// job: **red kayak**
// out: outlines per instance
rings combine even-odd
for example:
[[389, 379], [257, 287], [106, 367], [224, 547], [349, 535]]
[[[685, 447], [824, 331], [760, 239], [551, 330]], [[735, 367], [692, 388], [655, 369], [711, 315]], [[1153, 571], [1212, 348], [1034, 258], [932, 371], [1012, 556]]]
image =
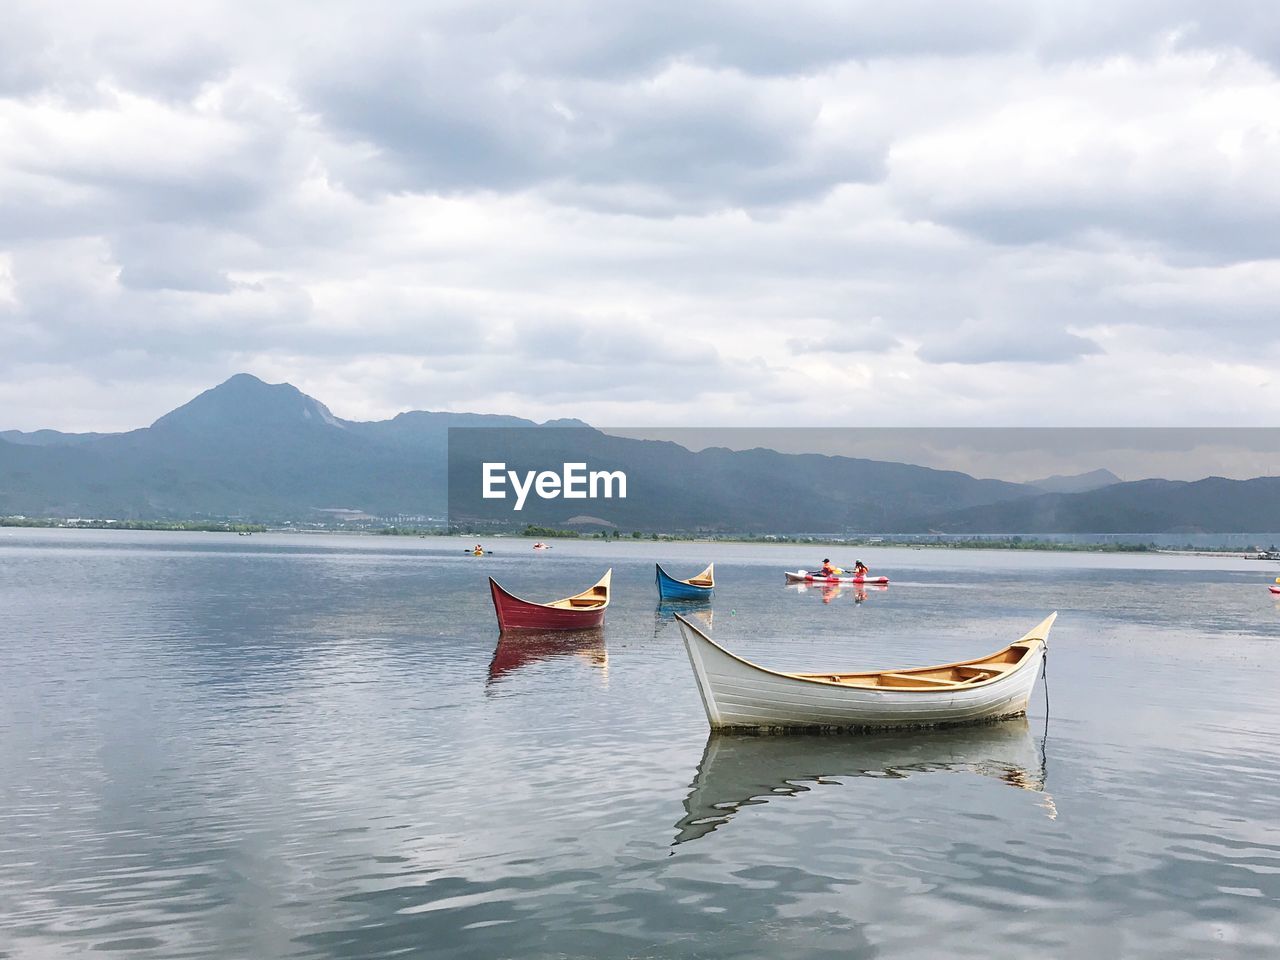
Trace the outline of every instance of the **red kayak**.
[[796, 572], [785, 572], [785, 576], [788, 582], [813, 583], [841, 583], [879, 585], [886, 585], [890, 582], [888, 577], [832, 576], [825, 576], [801, 571]]
[[1269, 585], [1269, 589], [1271, 593], [1276, 594], [1280, 594], [1280, 586], [1274, 585]]
[[602, 626], [608, 605], [611, 577], [611, 568], [596, 584], [581, 593], [545, 604], [528, 601], [511, 594], [499, 585], [493, 578], [489, 579], [492, 597], [501, 630], [515, 629], [568, 630], [587, 629]]

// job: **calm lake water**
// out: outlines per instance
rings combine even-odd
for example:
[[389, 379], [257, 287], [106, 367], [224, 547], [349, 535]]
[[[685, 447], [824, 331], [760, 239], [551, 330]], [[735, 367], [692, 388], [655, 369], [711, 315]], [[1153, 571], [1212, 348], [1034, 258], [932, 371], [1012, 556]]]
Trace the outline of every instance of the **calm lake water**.
[[[1280, 949], [1280, 607], [1267, 589], [1280, 564], [1225, 558], [862, 548], [871, 569], [895, 579], [887, 591], [829, 593], [784, 586], [781, 571], [822, 560], [803, 547], [569, 542], [535, 555], [527, 542], [494, 540], [495, 555], [473, 559], [460, 540], [0, 530], [0, 957], [59, 958], [104, 952], [133, 957], [833, 958], [908, 957], [1276, 957]], [[1029, 720], [959, 731], [868, 737], [711, 737], [672, 615], [656, 605], [653, 560], [686, 577], [714, 559], [719, 583], [709, 617], [715, 638], [753, 660], [785, 669], [897, 666], [973, 657], [1012, 641], [1056, 608], [1048, 665], [1049, 713], [1038, 685]], [[601, 634], [499, 640], [485, 576], [538, 600], [582, 590], [612, 564], [616, 596]]]

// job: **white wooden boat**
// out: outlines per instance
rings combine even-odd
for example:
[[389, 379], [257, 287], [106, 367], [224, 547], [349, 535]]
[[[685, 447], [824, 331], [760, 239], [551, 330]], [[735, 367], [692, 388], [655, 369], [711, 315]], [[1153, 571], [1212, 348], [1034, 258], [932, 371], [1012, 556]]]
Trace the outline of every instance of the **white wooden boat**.
[[1024, 714], [1044, 656], [1048, 633], [1057, 616], [1055, 612], [1018, 640], [986, 657], [935, 666], [867, 672], [782, 673], [758, 666], [725, 650], [683, 616], [676, 615], [711, 728], [716, 729], [755, 729], [866, 730], [929, 726], [946, 726], [989, 721]]

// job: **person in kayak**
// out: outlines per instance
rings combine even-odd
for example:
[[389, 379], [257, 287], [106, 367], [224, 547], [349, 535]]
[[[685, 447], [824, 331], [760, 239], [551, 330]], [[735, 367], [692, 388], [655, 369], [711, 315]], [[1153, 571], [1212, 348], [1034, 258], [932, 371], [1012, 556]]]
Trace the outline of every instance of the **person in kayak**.
[[853, 574], [854, 577], [866, 577], [869, 573], [869, 568], [861, 560], [857, 560], [854, 565]]
[[822, 576], [828, 577], [837, 575], [837, 570], [831, 563], [830, 559], [828, 558], [823, 560], [820, 572]]

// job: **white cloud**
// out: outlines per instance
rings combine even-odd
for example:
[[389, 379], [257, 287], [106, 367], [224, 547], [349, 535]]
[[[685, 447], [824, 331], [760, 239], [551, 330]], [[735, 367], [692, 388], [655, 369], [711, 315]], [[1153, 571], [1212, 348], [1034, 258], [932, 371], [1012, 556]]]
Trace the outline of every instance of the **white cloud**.
[[1280, 255], [1280, 187], [1272, 173], [1280, 161], [1280, 85], [1271, 71], [1242, 54], [1161, 54], [1143, 61], [1127, 57], [1069, 65], [1003, 64], [1020, 75], [1015, 93], [985, 98], [951, 121], [901, 139], [890, 152], [890, 180], [907, 209], [999, 242], [1015, 244], [1057, 240], [1077, 242], [1096, 232], [1114, 232], [1137, 242], [1152, 242], [1210, 258]]
[[1280, 90], [1277, 17], [1246, 5], [986, 3], [976, 7], [827, 3], [640, 4], [608, 12], [567, 0], [530, 11], [514, 3], [257, 5], [213, 1], [179, 6], [18, 4], [0, 40], [0, 323], [6, 428], [122, 429], [143, 423], [239, 369], [307, 388], [345, 417], [376, 417], [415, 407], [580, 417], [602, 423], [840, 423], [875, 415], [883, 423], [1113, 423], [1182, 424], [1191, 395], [1199, 422], [1271, 423], [1280, 411], [1267, 369], [1280, 349], [1273, 311], [1280, 280]]

